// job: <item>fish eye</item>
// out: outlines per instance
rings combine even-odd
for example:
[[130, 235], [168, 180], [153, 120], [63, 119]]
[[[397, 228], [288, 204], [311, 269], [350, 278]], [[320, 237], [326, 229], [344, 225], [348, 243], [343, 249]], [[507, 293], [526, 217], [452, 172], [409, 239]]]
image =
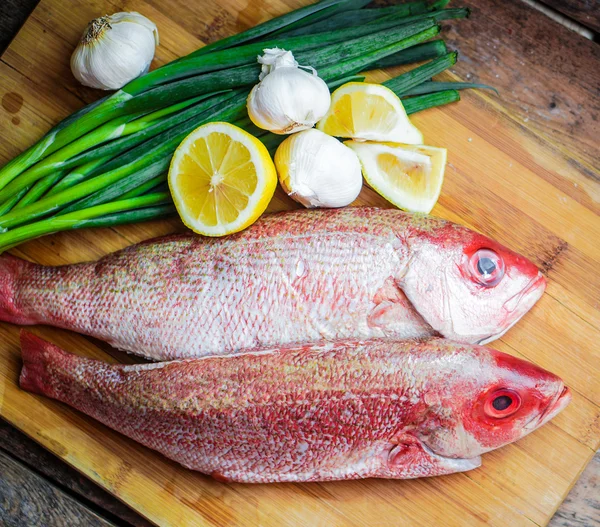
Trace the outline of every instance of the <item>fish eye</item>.
[[474, 279], [482, 285], [486, 287], [492, 287], [498, 284], [504, 276], [504, 263], [501, 257], [493, 250], [484, 248], [477, 251], [471, 257], [469, 263], [470, 271]]
[[519, 396], [516, 392], [506, 389], [501, 389], [495, 391], [489, 395], [484, 406], [485, 413], [491, 417], [498, 418], [502, 418], [507, 417], [515, 413], [521, 406], [521, 400]]

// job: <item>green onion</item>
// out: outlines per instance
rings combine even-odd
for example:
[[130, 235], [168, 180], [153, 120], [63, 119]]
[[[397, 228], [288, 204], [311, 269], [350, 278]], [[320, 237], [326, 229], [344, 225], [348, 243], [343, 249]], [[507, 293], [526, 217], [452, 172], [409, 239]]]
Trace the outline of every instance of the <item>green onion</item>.
[[[387, 44], [391, 45], [418, 34], [428, 29], [432, 28], [437, 25], [429, 19], [425, 19], [406, 26], [394, 27], [363, 36], [346, 42], [336, 43], [322, 49], [305, 51], [293, 54], [300, 64], [310, 64], [316, 67], [332, 64], [367, 56], [372, 52], [383, 49]], [[407, 47], [404, 42], [402, 49]]]
[[402, 93], [405, 95], [413, 95], [433, 93], [441, 91], [450, 90], [475, 89], [486, 89], [494, 91], [499, 96], [497, 89], [491, 86], [483, 84], [459, 82], [446, 82], [426, 81]]
[[372, 63], [382, 58], [429, 39], [437, 35], [440, 30], [440, 26], [436, 25], [412, 36], [391, 44], [380, 49], [363, 55], [358, 58], [346, 60], [339, 63], [329, 65], [324, 68], [320, 69], [320, 76], [324, 79], [333, 79], [348, 75], [356, 74], [368, 67]]
[[458, 56], [458, 52], [452, 52], [445, 55], [387, 81], [382, 84], [394, 91], [399, 96], [404, 95], [407, 91], [420, 84], [428, 80], [433, 76], [447, 69], [456, 63]]
[[366, 24], [390, 15], [394, 15], [397, 18], [407, 17], [413, 15], [427, 13], [428, 10], [425, 1], [417, 1], [384, 8], [347, 10], [339, 13], [317, 23], [297, 29], [287, 28], [279, 34], [287, 37], [309, 35], [316, 33], [322, 33], [336, 30], [340, 28], [347, 28], [359, 26]]
[[15, 210], [25, 207], [27, 205], [36, 201], [48, 191], [54, 184], [62, 178], [64, 174], [61, 172], [55, 172], [57, 173], [47, 175], [35, 183], [31, 188], [15, 206], [14, 209]]
[[18, 175], [36, 162], [107, 121], [114, 116], [122, 115], [122, 103], [132, 97], [120, 90], [108, 98], [103, 99], [100, 103], [81, 115], [75, 120], [67, 119], [54, 128], [41, 140], [0, 169], [0, 190], [4, 187]]
[[124, 175], [108, 184], [84, 198], [72, 203], [57, 213], [61, 215], [110, 202], [152, 180], [164, 173], [168, 169], [170, 158], [163, 155], [150, 165], [144, 166], [129, 174]]
[[[119, 212], [128, 211], [154, 205], [170, 203], [171, 199], [169, 192], [158, 192], [155, 193], [105, 204], [61, 216], [57, 216], [8, 231], [0, 234], [0, 252], [28, 240], [47, 234], [72, 229], [94, 226], [101, 226], [101, 222], [92, 223], [91, 220]], [[174, 206], [170, 205], [168, 209], [163, 207], [159, 210], [155, 209], [149, 217], [155, 217], [159, 214], [172, 211]], [[108, 221], [110, 225], [115, 225], [116, 216], [112, 217], [113, 222]], [[131, 221], [131, 216], [126, 220]]]
[[349, 0], [324, 0], [319, 2], [296, 10], [265, 22], [243, 32], [220, 40], [208, 45], [187, 56], [195, 56], [216, 50], [234, 47], [242, 43], [268, 35], [295, 22], [311, 15], [316, 12], [337, 4], [347, 5]]
[[107, 101], [110, 96], [106, 96], [78, 110], [64, 119], [56, 125], [38, 142], [4, 165], [0, 170], [0, 190], [9, 181], [33, 163], [43, 155], [51, 144], [54, 138], [63, 130], [69, 127], [79, 119], [96, 109]]
[[389, 67], [402, 65], [436, 58], [448, 52], [445, 42], [442, 40], [436, 40], [419, 44], [393, 54], [371, 64], [371, 69], [383, 69]]
[[440, 92], [412, 97], [402, 100], [404, 108], [407, 114], [411, 114], [435, 107], [455, 102], [460, 100], [460, 93], [456, 90], [447, 90]]
[[25, 187], [16, 194], [6, 201], [0, 205], [0, 216], [5, 214], [14, 208], [14, 207], [28, 191], [30, 187]]
[[[283, 34], [287, 34], [291, 31], [297, 28], [303, 28], [311, 26], [323, 20], [328, 19], [340, 13], [346, 12], [349, 10], [359, 10], [372, 1], [370, 0], [351, 0], [344, 4], [340, 4], [334, 5], [303, 18], [271, 33], [269, 38]], [[425, 2], [417, 2], [421, 4]]]
[[[119, 197], [119, 200], [122, 200], [136, 197], [142, 195], [160, 185], [167, 182], [167, 174], [165, 173], [149, 180], [137, 187], [125, 193]], [[164, 190], [168, 191], [168, 187]]]
[[[246, 117], [245, 106], [247, 91], [238, 90], [219, 95], [203, 103], [204, 111], [157, 135], [112, 159], [106, 164], [92, 173], [94, 175], [137, 162], [149, 154], [155, 156], [159, 150], [168, 151], [171, 147], [173, 152], [181, 141], [192, 131], [210, 118], [214, 120], [226, 120], [220, 115], [229, 116], [230, 109], [236, 119]], [[165, 146], [169, 143], [169, 149]]]
[[[349, 46], [353, 39], [374, 34], [385, 29], [398, 27], [398, 20], [393, 17], [385, 17], [380, 20], [357, 27], [339, 29], [307, 36], [286, 38], [281, 37], [265, 42], [249, 44], [236, 48], [213, 52], [212, 54], [181, 59], [166, 65], [131, 82], [125, 88], [130, 95], [139, 95], [157, 86], [183, 78], [193, 77], [202, 73], [207, 73], [244, 65], [256, 65], [256, 57], [266, 48], [278, 47], [292, 50], [296, 58], [301, 51], [316, 49], [316, 54], [330, 44], [343, 43]], [[422, 18], [409, 24], [402, 24], [407, 26], [422, 22], [428, 18]], [[359, 40], [357, 46], [363, 43]]]
[[330, 90], [334, 90], [338, 87], [350, 82], [365, 82], [365, 77], [361, 75], [350, 75], [352, 76], [343, 77], [327, 83]]
[[105, 166], [107, 162], [111, 159], [111, 156], [107, 156], [102, 158], [94, 159], [78, 167], [70, 172], [56, 183], [48, 192], [45, 196], [51, 196], [91, 177], [97, 168]]
[[362, 9], [341, 13], [312, 26], [289, 32], [283, 33], [282, 36], [289, 37], [299, 36], [336, 30], [340, 28], [351, 28], [388, 19], [395, 20], [396, 26], [401, 25], [409, 24], [426, 18], [430, 18], [437, 22], [448, 19], [465, 18], [471, 14], [468, 8], [445, 9], [439, 10], [433, 9], [421, 11], [420, 8], [413, 8], [412, 13], [405, 8], [411, 4], [402, 4], [388, 8], [370, 9]]

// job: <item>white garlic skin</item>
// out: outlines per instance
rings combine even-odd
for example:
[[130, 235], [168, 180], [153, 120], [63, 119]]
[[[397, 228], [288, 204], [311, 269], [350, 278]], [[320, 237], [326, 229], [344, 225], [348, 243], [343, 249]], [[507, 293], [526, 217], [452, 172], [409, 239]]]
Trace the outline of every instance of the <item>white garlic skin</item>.
[[155, 24], [141, 14], [134, 12], [120, 12], [112, 15], [98, 18], [90, 22], [71, 58], [71, 69], [76, 79], [86, 86], [106, 90], [115, 90], [121, 88], [130, 81], [147, 72], [158, 44], [158, 31]]
[[351, 149], [332, 137], [316, 129], [309, 129], [286, 138], [277, 149], [274, 159], [281, 186], [290, 197], [308, 208], [320, 207], [327, 208], [335, 208], [347, 206], [355, 200], [361, 191], [363, 181], [359, 159]]
[[282, 66], [274, 69], [269, 73], [253, 88], [248, 97], [247, 106], [249, 117], [256, 126], [280, 135], [293, 133], [312, 128], [328, 111], [331, 101], [330, 93], [326, 83], [317, 75], [293, 66]]

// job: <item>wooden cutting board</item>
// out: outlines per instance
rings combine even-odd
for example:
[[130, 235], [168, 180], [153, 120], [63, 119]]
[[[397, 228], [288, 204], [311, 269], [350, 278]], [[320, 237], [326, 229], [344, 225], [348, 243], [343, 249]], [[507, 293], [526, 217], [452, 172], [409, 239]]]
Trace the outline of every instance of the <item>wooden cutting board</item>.
[[[494, 347], [528, 359], [560, 375], [573, 391], [573, 403], [549, 424], [515, 444], [485, 455], [481, 469], [445, 477], [408, 481], [371, 480], [327, 483], [263, 485], [224, 484], [187, 470], [60, 403], [21, 391], [16, 384], [20, 367], [18, 327], [0, 323], [0, 415], [156, 524], [176, 526], [281, 525], [473, 525], [530, 526], [545, 525], [600, 444], [600, 278], [599, 174], [595, 152], [597, 137], [574, 127], [567, 130], [523, 117], [523, 92], [518, 85], [504, 89], [501, 99], [486, 92], [464, 94], [462, 102], [413, 117], [429, 144], [448, 147], [449, 159], [442, 196], [433, 213], [475, 228], [531, 258], [550, 276], [547, 292], [529, 314]], [[42, 0], [0, 61], [0, 163], [8, 160], [35, 141], [56, 122], [99, 95], [76, 84], [69, 72], [69, 56], [86, 22], [99, 15], [122, 10], [137, 10], [157, 22], [161, 40], [154, 65], [159, 65], [191, 51], [210, 40], [236, 32], [302, 4], [301, 0], [205, 0], [196, 3], [185, 0]], [[183, 229], [175, 219], [111, 229], [82, 231], [45, 237], [12, 250], [14, 254], [49, 266], [92, 259], [144, 239]], [[489, 40], [487, 49], [474, 49], [468, 26], [479, 23], [501, 24], [502, 2], [488, 0], [477, 3], [472, 21], [453, 21], [445, 34], [466, 55], [465, 64], [477, 53], [486, 53], [493, 71], [493, 49], [507, 45], [505, 35]], [[68, 350], [109, 361], [128, 362], [135, 360], [100, 343], [63, 331], [40, 327], [33, 330]], [[384, 200], [365, 188], [356, 204], [388, 206]], [[503, 55], [524, 71], [534, 63], [532, 57]], [[270, 210], [292, 208], [294, 203], [278, 192]], [[541, 98], [549, 88], [550, 81], [532, 87]], [[585, 92], [580, 84], [574, 83], [572, 101]], [[473, 71], [473, 75], [489, 81], [489, 70]], [[370, 79], [381, 81], [388, 76], [378, 71]], [[550, 40], [559, 38], [560, 30], [546, 34]], [[507, 82], [496, 73], [497, 86]], [[550, 79], [554, 72], [539, 69]]]

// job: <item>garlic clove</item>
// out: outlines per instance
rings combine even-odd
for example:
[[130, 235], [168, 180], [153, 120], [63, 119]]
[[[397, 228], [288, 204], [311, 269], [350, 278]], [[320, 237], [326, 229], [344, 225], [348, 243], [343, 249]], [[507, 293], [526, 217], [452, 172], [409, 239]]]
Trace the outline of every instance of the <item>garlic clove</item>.
[[120, 13], [95, 19], [89, 24], [71, 58], [71, 68], [75, 77], [84, 85], [105, 90], [120, 88], [130, 81], [148, 71], [158, 43], [158, 32], [155, 24], [138, 13]]
[[276, 152], [274, 160], [282, 188], [293, 199], [308, 208], [318, 207], [335, 208], [348, 205], [356, 199], [362, 188], [362, 178], [360, 162], [354, 152], [336, 139], [315, 129], [310, 129], [292, 135], [282, 142]]

